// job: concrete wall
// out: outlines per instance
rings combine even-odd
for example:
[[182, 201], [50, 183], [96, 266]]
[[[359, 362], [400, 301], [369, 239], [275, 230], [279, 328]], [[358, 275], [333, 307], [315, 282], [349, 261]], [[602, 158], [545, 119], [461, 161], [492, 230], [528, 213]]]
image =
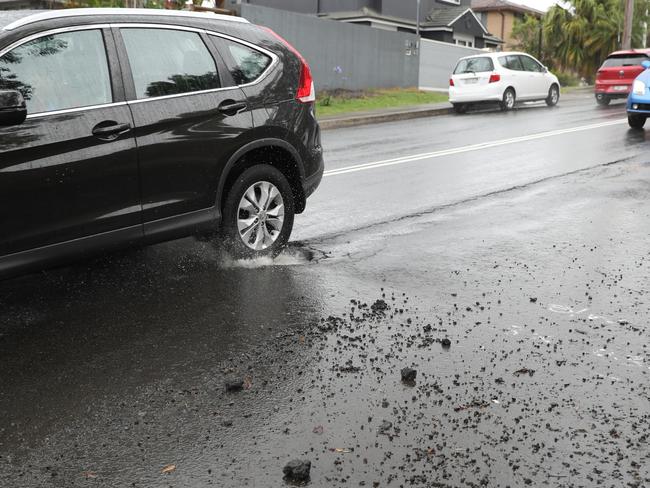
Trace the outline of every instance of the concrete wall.
[[483, 53], [481, 50], [453, 45], [452, 44], [422, 39], [420, 47], [420, 79], [419, 86], [424, 89], [447, 90], [450, 76], [458, 61], [461, 57]]
[[420, 64], [418, 52], [414, 48], [417, 44], [417, 36], [399, 32], [390, 32], [363, 26], [355, 25], [253, 5], [241, 4], [241, 15], [254, 23], [268, 26], [295, 46], [303, 55], [309, 63], [314, 75], [317, 90], [342, 88], [353, 90], [384, 87], [417, 87]]

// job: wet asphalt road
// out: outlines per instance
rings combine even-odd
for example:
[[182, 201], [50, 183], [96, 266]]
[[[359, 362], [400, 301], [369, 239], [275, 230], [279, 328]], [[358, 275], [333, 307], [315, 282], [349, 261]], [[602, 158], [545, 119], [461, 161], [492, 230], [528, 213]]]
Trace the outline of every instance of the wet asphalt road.
[[[349, 171], [329, 174], [297, 223], [294, 246], [274, 262], [231, 263], [205, 244], [188, 239], [123, 253], [0, 283], [0, 487], [128, 487], [283, 487], [282, 467], [293, 458], [312, 461], [310, 486], [525, 487], [650, 487], [650, 307], [648, 303], [650, 256], [650, 165], [645, 132], [628, 132], [621, 104], [597, 110], [589, 97], [573, 97], [552, 110], [537, 106], [506, 114], [487, 112], [325, 132], [328, 171]], [[357, 165], [434, 152], [417, 160], [359, 170]], [[402, 383], [399, 372], [406, 366], [418, 371], [414, 383]], [[243, 381], [241, 391], [226, 392], [226, 381]], [[603, 123], [608, 126], [541, 135]], [[468, 151], [466, 145], [498, 144]], [[537, 139], [506, 141], [535, 134]]]

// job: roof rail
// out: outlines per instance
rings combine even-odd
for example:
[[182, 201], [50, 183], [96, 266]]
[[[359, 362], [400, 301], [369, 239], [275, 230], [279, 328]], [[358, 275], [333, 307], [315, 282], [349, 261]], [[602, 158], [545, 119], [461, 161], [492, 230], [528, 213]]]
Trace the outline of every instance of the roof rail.
[[199, 12], [157, 9], [135, 8], [79, 8], [77, 9], [71, 9], [53, 10], [27, 16], [16, 21], [4, 27], [4, 31], [10, 31], [29, 24], [45, 20], [70, 17], [98, 15], [119, 15], [152, 16], [185, 17], [219, 20], [224, 21], [246, 23], [250, 22], [244, 18], [227, 15]]

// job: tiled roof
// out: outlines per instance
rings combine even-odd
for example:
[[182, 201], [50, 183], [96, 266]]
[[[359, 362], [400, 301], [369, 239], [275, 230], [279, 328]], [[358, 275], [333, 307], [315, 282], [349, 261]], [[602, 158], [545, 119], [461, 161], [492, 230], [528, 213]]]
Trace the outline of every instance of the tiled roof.
[[426, 19], [426, 24], [433, 26], [447, 26], [458, 17], [468, 10], [468, 6], [447, 6], [443, 7], [436, 7], [429, 13]]
[[474, 11], [480, 12], [487, 11], [500, 11], [498, 10], [511, 11], [538, 16], [542, 16], [544, 12], [524, 5], [508, 1], [509, 0], [472, 0], [471, 7]]

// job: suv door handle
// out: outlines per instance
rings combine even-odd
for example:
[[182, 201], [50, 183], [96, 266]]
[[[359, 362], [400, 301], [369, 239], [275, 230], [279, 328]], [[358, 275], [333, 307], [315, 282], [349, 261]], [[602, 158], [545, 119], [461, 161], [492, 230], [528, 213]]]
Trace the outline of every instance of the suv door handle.
[[218, 105], [218, 110], [225, 115], [229, 116], [233, 116], [243, 110], [247, 108], [247, 102], [236, 102], [232, 100], [227, 100]]
[[104, 121], [96, 125], [92, 130], [92, 134], [97, 137], [101, 139], [108, 140], [114, 140], [122, 134], [130, 131], [132, 127], [130, 123], [119, 123], [112, 121]]

